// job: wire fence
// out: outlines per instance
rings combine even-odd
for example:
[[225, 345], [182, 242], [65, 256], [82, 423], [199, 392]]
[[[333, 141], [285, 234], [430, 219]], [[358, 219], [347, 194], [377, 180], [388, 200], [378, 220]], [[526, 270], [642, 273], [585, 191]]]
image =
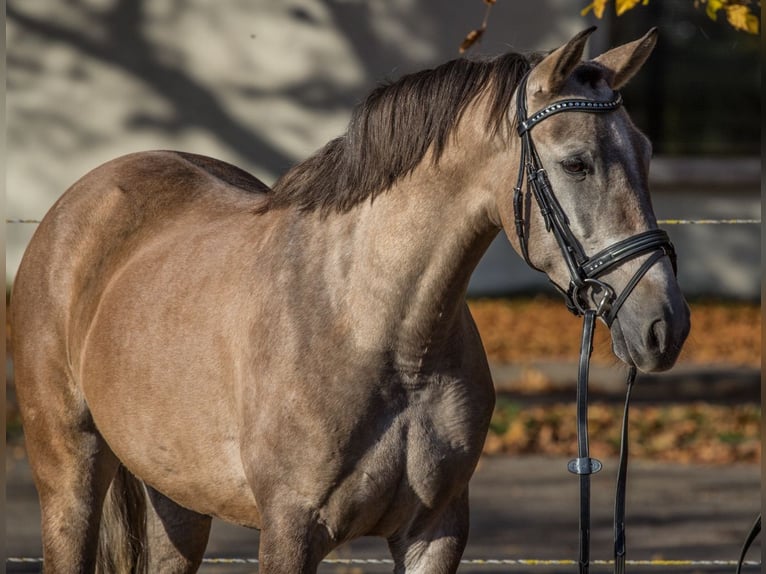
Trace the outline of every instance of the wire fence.
[[761, 219], [663, 219], [656, 222], [660, 225], [687, 225], [692, 224], [707, 225], [714, 224], [718, 225], [723, 224], [761, 224]]
[[[463, 559], [459, 563], [464, 566], [517, 566], [522, 567], [571, 566], [579, 564], [576, 560], [564, 559]], [[735, 567], [739, 563], [735, 560], [690, 560], [680, 559], [676, 560], [657, 559], [653, 560], [626, 560], [626, 566], [642, 566], [670, 568], [709, 567]], [[366, 558], [349, 558], [345, 559], [326, 559], [321, 562], [328, 565], [394, 565], [394, 561], [390, 559]], [[258, 565], [260, 560], [252, 558], [204, 558], [202, 563], [208, 565]], [[43, 564], [43, 559], [39, 557], [10, 557], [5, 562], [13, 564]], [[591, 560], [590, 564], [596, 566], [610, 566], [614, 564], [614, 560]], [[744, 561], [743, 566], [761, 566], [761, 561]]]
[[[734, 218], [729, 219], [663, 219], [656, 221], [660, 225], [710, 225], [733, 224], [760, 224], [762, 219]], [[5, 222], [8, 224], [39, 224], [42, 220], [34, 219], [10, 218], [6, 218]]]

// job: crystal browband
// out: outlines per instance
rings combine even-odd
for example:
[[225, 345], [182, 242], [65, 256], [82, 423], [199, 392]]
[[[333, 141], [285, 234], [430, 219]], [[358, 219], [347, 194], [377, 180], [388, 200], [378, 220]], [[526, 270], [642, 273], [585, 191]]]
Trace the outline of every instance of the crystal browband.
[[519, 122], [518, 129], [518, 134], [521, 135], [532, 128], [535, 124], [552, 115], [564, 111], [606, 112], [614, 110], [622, 105], [622, 97], [620, 93], [616, 91], [615, 96], [612, 100], [604, 102], [578, 99], [561, 100], [542, 109], [523, 121]]

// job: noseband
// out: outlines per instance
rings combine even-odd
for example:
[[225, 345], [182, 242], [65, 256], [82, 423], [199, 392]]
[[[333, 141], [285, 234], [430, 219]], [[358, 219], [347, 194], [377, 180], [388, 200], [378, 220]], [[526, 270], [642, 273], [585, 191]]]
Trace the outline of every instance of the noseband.
[[[617, 242], [591, 256], [587, 255], [571, 229], [568, 218], [556, 198], [531, 136], [531, 128], [555, 114], [566, 112], [608, 113], [622, 106], [622, 97], [616, 92], [611, 100], [566, 99], [555, 102], [528, 117], [526, 99], [527, 72], [517, 87], [517, 130], [522, 142], [517, 183], [514, 189], [515, 228], [523, 257], [529, 266], [540, 271], [530, 260], [525, 225], [525, 196], [522, 189], [525, 171], [527, 175], [528, 194], [534, 196], [548, 232], [552, 232], [563, 256], [570, 275], [569, 284], [566, 289], [552, 282], [565, 298], [567, 306], [574, 314], [584, 318], [577, 387], [577, 419], [578, 457], [569, 462], [568, 470], [580, 476], [580, 527], [579, 574], [587, 574], [589, 567], [590, 511], [590, 475], [602, 469], [601, 462], [589, 456], [587, 422], [587, 380], [596, 317], [600, 317], [610, 327], [623, 304], [640, 280], [658, 260], [668, 255], [676, 273], [676, 253], [667, 233], [659, 229], [649, 229]], [[631, 365], [627, 380], [627, 391], [621, 431], [621, 444], [614, 512], [614, 573], [624, 574], [626, 561], [625, 508], [628, 450], [628, 419], [630, 395], [636, 375], [636, 367]], [[602, 275], [628, 261], [645, 254], [651, 254], [639, 268], [618, 296], [612, 287], [600, 279]]]

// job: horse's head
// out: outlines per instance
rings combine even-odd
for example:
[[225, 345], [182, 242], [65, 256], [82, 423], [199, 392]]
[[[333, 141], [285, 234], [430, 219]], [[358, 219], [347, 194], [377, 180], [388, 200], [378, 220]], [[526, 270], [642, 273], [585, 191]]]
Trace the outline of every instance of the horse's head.
[[[658, 229], [648, 190], [648, 172], [652, 144], [632, 123], [616, 92], [636, 73], [653, 49], [657, 39], [654, 29], [639, 40], [614, 49], [590, 61], [580, 61], [591, 28], [537, 62], [518, 87], [513, 106], [520, 124], [518, 150], [525, 157], [523, 183], [514, 203], [508, 196], [501, 203], [500, 216], [512, 242], [531, 265], [546, 273], [553, 283], [569, 294], [570, 302], [580, 309], [601, 307], [602, 318], [610, 326], [614, 352], [621, 360], [645, 371], [667, 370], [674, 364], [689, 330], [689, 311], [674, 274], [674, 254], [666, 235]], [[537, 174], [537, 185], [526, 180], [529, 173]]]

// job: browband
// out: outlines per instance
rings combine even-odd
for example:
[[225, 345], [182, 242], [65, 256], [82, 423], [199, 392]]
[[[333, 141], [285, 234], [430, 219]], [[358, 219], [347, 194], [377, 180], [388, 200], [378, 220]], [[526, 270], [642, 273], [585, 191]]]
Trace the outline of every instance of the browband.
[[519, 122], [517, 130], [519, 135], [523, 135], [538, 123], [554, 114], [566, 111], [601, 112], [607, 112], [619, 108], [623, 102], [620, 92], [615, 92], [614, 98], [609, 101], [597, 101], [582, 99], [570, 99], [558, 101], [540, 110], [530, 117], [525, 120]]

